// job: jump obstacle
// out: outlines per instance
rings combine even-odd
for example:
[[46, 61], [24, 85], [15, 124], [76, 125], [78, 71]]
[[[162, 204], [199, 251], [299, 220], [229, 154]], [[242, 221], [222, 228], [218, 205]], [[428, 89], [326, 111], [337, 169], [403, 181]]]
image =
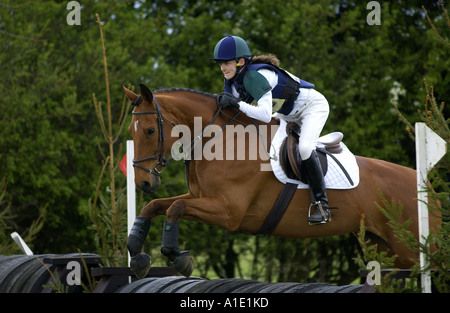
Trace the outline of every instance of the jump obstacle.
[[[67, 264], [74, 261], [81, 264], [80, 281], [85, 286], [89, 286], [89, 279], [82, 265], [83, 261], [90, 272], [90, 280], [95, 279], [97, 283], [93, 292], [98, 293], [358, 293], [375, 292], [370, 288], [361, 284], [338, 286], [325, 283], [297, 283], [293, 282], [271, 283], [258, 281], [232, 278], [214, 279], [209, 280], [204, 278], [178, 276], [172, 267], [152, 267], [145, 279], [135, 280], [134, 273], [127, 267], [117, 267], [113, 268], [101, 267], [101, 259], [98, 255], [86, 253], [81, 254], [75, 253], [62, 255], [53, 254], [0, 256], [0, 293], [55, 293], [56, 289], [50, 287], [54, 277], [58, 277], [59, 281], [66, 287], [68, 293], [83, 293], [83, 286], [78, 284], [68, 285], [68, 279], [72, 274], [72, 268], [67, 269]], [[128, 283], [131, 277], [132, 282]]]

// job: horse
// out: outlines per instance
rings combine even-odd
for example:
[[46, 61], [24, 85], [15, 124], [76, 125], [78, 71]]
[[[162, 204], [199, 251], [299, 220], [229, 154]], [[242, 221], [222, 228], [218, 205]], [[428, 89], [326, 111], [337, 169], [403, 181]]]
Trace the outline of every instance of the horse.
[[[128, 238], [127, 246], [131, 256], [131, 268], [138, 277], [145, 277], [150, 267], [150, 256], [141, 250], [151, 225], [151, 220], [159, 215], [165, 215], [161, 253], [167, 257], [181, 275], [191, 276], [193, 264], [189, 251], [181, 251], [178, 247], [178, 224], [181, 218], [218, 226], [230, 232], [239, 231], [252, 234], [257, 233], [271, 210], [284, 185], [274, 177], [273, 172], [260, 169], [269, 162], [264, 155], [258, 154], [256, 158], [250, 158], [248, 148], [244, 157], [238, 157], [237, 140], [228, 145], [226, 141], [236, 136], [224, 125], [248, 125], [267, 126], [267, 135], [264, 143], [267, 148], [279, 122], [273, 118], [270, 123], [256, 122], [235, 108], [220, 109], [217, 103], [217, 95], [186, 89], [169, 89], [152, 92], [145, 84], [140, 84], [140, 95], [122, 86], [127, 97], [134, 106], [129, 131], [134, 141], [135, 185], [147, 193], [153, 193], [160, 184], [160, 174], [171, 162], [171, 154], [180, 149], [180, 125], [191, 131], [189, 139], [191, 153], [197, 147], [205, 147], [214, 140], [217, 151], [219, 142], [227, 147], [221, 154], [234, 148], [232, 157], [212, 159], [195, 155], [186, 164], [187, 193], [173, 197], [153, 200], [146, 205], [136, 219]], [[338, 207], [332, 213], [332, 221], [318, 226], [309, 226], [307, 220], [308, 210], [311, 202], [309, 190], [301, 189], [296, 190], [283, 216], [270, 235], [291, 238], [309, 238], [358, 233], [362, 218], [373, 241], [392, 255], [397, 255], [395, 266], [399, 268], [410, 268], [418, 258], [417, 253], [412, 251], [397, 239], [385, 216], [376, 205], [381, 205], [380, 193], [387, 199], [392, 199], [404, 205], [400, 222], [411, 221], [408, 229], [418, 238], [416, 171], [407, 167], [368, 157], [356, 156], [356, 161], [359, 167], [360, 181], [356, 188], [345, 190], [327, 190], [330, 207]], [[223, 132], [222, 136], [205, 135], [208, 127], [215, 125], [214, 133]], [[438, 217], [430, 217], [430, 227], [439, 222]], [[204, 127], [198, 129], [199, 121]], [[189, 149], [187, 144], [182, 149]]]

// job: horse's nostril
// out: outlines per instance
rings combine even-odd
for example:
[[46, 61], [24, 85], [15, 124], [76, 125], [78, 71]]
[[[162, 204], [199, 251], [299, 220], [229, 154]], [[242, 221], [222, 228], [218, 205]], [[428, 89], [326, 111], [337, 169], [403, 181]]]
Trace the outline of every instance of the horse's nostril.
[[147, 181], [143, 181], [141, 184], [141, 188], [144, 192], [149, 193], [153, 192], [152, 191], [152, 189], [150, 183]]

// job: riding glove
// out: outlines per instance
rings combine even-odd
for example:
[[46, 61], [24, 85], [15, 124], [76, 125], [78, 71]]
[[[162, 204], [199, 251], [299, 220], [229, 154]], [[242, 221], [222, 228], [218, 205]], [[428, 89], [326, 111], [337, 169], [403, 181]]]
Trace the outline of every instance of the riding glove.
[[224, 109], [231, 106], [236, 108], [239, 109], [239, 103], [238, 103], [240, 100], [232, 95], [227, 93], [224, 94], [219, 96], [218, 103], [221, 108]]

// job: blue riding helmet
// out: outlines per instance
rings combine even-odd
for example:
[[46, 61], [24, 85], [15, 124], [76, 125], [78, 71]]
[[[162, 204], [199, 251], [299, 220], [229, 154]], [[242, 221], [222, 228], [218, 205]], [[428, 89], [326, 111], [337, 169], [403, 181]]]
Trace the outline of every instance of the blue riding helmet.
[[251, 52], [246, 42], [241, 37], [228, 35], [230, 36], [222, 38], [216, 45], [214, 51], [214, 56], [213, 60], [217, 62], [223, 61], [236, 60], [240, 58], [251, 58]]

